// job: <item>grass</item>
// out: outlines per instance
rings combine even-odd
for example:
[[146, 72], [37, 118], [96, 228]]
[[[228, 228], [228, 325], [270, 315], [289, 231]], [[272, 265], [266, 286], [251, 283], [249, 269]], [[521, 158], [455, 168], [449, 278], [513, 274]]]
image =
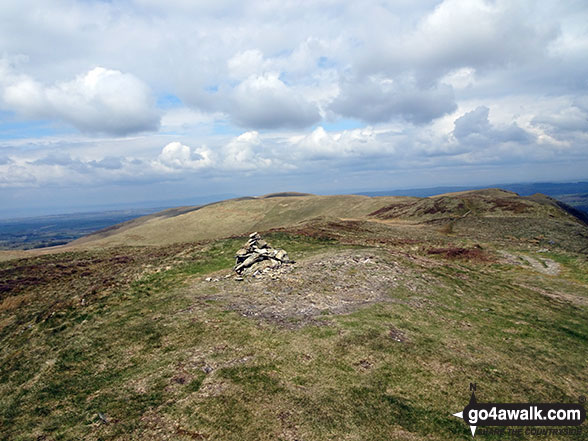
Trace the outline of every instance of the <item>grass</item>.
[[[561, 277], [548, 277], [502, 263], [431, 256], [420, 248], [382, 245], [378, 251], [404, 268], [402, 283], [388, 288], [389, 301], [374, 304], [343, 314], [323, 314], [324, 323], [291, 328], [244, 316], [209, 298], [216, 285], [198, 281], [205, 275], [222, 273], [232, 268], [234, 252], [244, 243], [243, 237], [160, 248], [125, 248], [39, 257], [31, 260], [3, 262], [0, 269], [20, 287], [4, 296], [0, 313], [0, 440], [158, 440], [162, 439], [283, 440], [421, 440], [471, 439], [468, 428], [451, 414], [462, 410], [469, 398], [469, 383], [477, 383], [479, 400], [501, 402], [575, 402], [588, 383], [585, 366], [588, 335], [588, 316], [585, 308], [541, 294], [537, 289], [560, 291], [579, 296], [588, 296], [584, 257], [564, 250], [545, 255], [564, 266]], [[280, 232], [263, 237], [275, 247], [285, 248], [295, 260], [348, 248], [331, 239]], [[33, 284], [23, 282], [34, 275], [40, 280]], [[455, 245], [460, 247], [459, 238], [444, 238]]]
[[177, 242], [191, 242], [203, 240], [218, 239], [235, 235], [245, 235], [255, 231], [265, 231], [275, 228], [292, 226], [312, 218], [321, 217], [337, 218], [342, 217], [362, 217], [396, 200], [405, 200], [401, 197], [385, 197], [373, 198], [356, 195], [339, 195], [335, 196], [312, 196], [223, 201], [217, 204], [213, 204], [191, 212], [175, 216], [162, 216], [152, 215], [147, 223], [145, 218], [138, 218], [122, 229], [114, 229], [86, 238], [80, 241], [90, 246], [115, 245], [164, 245]]

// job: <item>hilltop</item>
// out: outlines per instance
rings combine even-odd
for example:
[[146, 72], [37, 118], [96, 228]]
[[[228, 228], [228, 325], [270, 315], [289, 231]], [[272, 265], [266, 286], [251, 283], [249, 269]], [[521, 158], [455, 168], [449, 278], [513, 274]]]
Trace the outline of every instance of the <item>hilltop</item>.
[[[469, 384], [476, 381], [481, 402], [576, 402], [588, 382], [585, 364], [588, 347], [588, 225], [576, 211], [542, 194], [525, 197], [498, 188], [445, 194], [427, 198], [407, 197], [324, 196], [290, 193], [237, 199], [201, 206], [174, 208], [129, 221], [60, 247], [23, 252], [0, 265], [0, 440], [216, 440], [448, 440], [472, 439], [467, 425], [451, 415], [463, 409], [469, 398]], [[233, 274], [234, 256], [255, 230], [276, 249], [284, 249], [295, 263], [241, 281]]]
[[242, 235], [252, 231], [291, 226], [317, 217], [340, 218], [361, 218], [391, 202], [406, 199], [394, 197], [375, 198], [364, 196], [345, 195], [341, 196], [322, 196], [288, 193], [266, 195], [258, 198], [253, 197], [233, 199], [202, 206], [188, 207], [166, 210], [152, 215], [139, 218], [85, 237], [72, 243], [73, 245], [96, 246], [131, 245], [160, 245]]
[[521, 197], [512, 192], [496, 189], [487, 189], [445, 194], [424, 198], [392, 196], [386, 197], [373, 197], [354, 195], [323, 196], [295, 193], [277, 193], [256, 198], [252, 197], [233, 199], [200, 206], [174, 208], [132, 220], [100, 231], [73, 242], [72, 246], [163, 245], [243, 235], [249, 232], [292, 227], [320, 219], [326, 222], [339, 219], [372, 222], [385, 220], [391, 224], [409, 222], [415, 224], [475, 219], [516, 219], [523, 222], [538, 220], [542, 222], [581, 223], [587, 220], [583, 213], [544, 195]]

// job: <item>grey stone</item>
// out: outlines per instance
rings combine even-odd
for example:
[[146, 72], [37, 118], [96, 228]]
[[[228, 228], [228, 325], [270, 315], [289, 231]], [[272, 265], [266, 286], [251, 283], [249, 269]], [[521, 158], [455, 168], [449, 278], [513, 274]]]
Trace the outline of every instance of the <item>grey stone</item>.
[[256, 262], [263, 259], [261, 255], [256, 253], [252, 253], [249, 257], [235, 267], [235, 271], [239, 273], [243, 268], [249, 267], [255, 263]]
[[289, 258], [287, 253], [285, 250], [281, 249], [278, 249], [275, 258], [283, 262], [289, 262]]
[[264, 273], [271, 269], [278, 268], [283, 264], [294, 263], [290, 260], [286, 251], [282, 249], [274, 249], [269, 243], [262, 239], [258, 232], [251, 233], [247, 242], [244, 247], [238, 250], [235, 256], [236, 260], [234, 271], [240, 275], [249, 275], [253, 274], [257, 277], [261, 275], [260, 271], [264, 270]]

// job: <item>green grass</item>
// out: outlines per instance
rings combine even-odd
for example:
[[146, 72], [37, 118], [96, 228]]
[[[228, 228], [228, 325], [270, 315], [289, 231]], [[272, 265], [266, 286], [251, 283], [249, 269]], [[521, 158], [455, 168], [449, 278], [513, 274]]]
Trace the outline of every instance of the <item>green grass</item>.
[[[469, 382], [477, 383], [479, 400], [501, 402], [556, 401], [575, 402], [588, 383], [585, 363], [588, 335], [587, 310], [537, 293], [533, 286], [586, 293], [583, 258], [570, 253], [545, 255], [565, 266], [561, 278], [533, 276], [520, 269], [503, 265], [432, 259], [443, 264], [427, 266], [401, 252], [390, 256], [419, 277], [389, 289], [390, 301], [371, 305], [343, 315], [323, 315], [327, 325], [287, 328], [243, 316], [208, 298], [215, 285], [197, 283], [198, 277], [232, 268], [234, 252], [244, 243], [244, 237], [168, 250], [161, 256], [145, 249], [146, 257], [124, 264], [82, 307], [77, 295], [91, 292], [96, 280], [87, 286], [78, 279], [51, 278], [43, 287], [33, 286], [14, 295], [32, 295], [30, 300], [14, 309], [1, 311], [0, 396], [0, 440], [152, 440], [169, 439], [276, 440], [388, 440], [392, 439], [471, 440], [468, 428], [451, 414], [462, 410], [469, 398]], [[346, 248], [334, 241], [276, 232], [265, 237], [274, 247], [285, 248], [296, 261], [318, 253]], [[66, 260], [115, 262], [111, 254], [74, 254], [62, 258]], [[119, 281], [124, 267], [126, 282]], [[33, 296], [45, 294], [42, 303]], [[40, 260], [44, 267], [54, 261]]]
[[571, 253], [557, 252], [558, 253], [551, 252], [542, 254], [546, 257], [550, 258], [564, 266], [564, 275], [573, 280], [586, 284], [588, 284], [588, 260], [586, 255], [580, 255]]

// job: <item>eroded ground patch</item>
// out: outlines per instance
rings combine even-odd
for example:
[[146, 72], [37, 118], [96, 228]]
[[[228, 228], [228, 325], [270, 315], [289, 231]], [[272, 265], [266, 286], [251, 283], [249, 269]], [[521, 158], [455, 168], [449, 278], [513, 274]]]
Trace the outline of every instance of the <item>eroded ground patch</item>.
[[[390, 255], [379, 249], [356, 249], [325, 253], [314, 256], [292, 265], [287, 265], [257, 277], [246, 277], [242, 282], [226, 277], [231, 273], [225, 273], [209, 280], [196, 282], [192, 289], [198, 291], [202, 289], [201, 283], [207, 284], [214, 292], [205, 299], [225, 302], [230, 310], [234, 310], [245, 316], [273, 322], [290, 327], [296, 327], [311, 323], [321, 322], [326, 315], [348, 313], [363, 306], [379, 302], [400, 302], [393, 295], [392, 291], [408, 279], [411, 270], [397, 261]], [[418, 290], [418, 286], [411, 282], [407, 289]]]

